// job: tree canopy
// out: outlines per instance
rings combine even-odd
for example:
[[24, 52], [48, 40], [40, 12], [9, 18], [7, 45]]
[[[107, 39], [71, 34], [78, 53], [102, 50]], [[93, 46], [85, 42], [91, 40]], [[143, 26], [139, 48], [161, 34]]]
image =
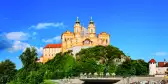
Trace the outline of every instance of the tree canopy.
[[13, 79], [15, 74], [16, 74], [16, 68], [15, 64], [8, 59], [6, 60], [1, 62], [0, 65], [0, 84], [5, 84]]
[[19, 58], [20, 58], [22, 63], [24, 67], [25, 69], [26, 67], [26, 69], [35, 67], [35, 66], [37, 63], [36, 64], [37, 56], [38, 55], [35, 48], [33, 47], [28, 48], [30, 47], [26, 48], [26, 50], [21, 54]]

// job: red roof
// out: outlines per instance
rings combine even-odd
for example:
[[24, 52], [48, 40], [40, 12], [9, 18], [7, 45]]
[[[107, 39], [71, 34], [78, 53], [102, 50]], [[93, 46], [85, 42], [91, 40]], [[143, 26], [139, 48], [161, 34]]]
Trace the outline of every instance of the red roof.
[[164, 66], [164, 62], [158, 62], [158, 67], [163, 67]]
[[158, 62], [158, 67], [168, 67], [168, 63], [162, 62]]
[[168, 63], [167, 63], [162, 67], [168, 67]]
[[48, 44], [43, 48], [61, 48], [62, 44]]
[[148, 62], [151, 63], [155, 63], [157, 62], [153, 59], [152, 59]]

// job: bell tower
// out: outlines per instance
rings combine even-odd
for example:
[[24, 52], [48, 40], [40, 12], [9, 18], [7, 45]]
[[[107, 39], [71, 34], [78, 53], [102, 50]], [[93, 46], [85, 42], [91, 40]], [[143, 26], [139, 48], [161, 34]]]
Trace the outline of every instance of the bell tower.
[[92, 19], [92, 18], [91, 16], [90, 21], [88, 27], [88, 32], [90, 37], [95, 37], [96, 35], [96, 31], [95, 27], [94, 22]]
[[79, 18], [77, 17], [74, 27], [74, 33], [77, 34], [81, 32], [81, 28]]
[[81, 45], [81, 35], [82, 29], [80, 23], [79, 18], [77, 17], [74, 27], [74, 40], [73, 44], [76, 46]]

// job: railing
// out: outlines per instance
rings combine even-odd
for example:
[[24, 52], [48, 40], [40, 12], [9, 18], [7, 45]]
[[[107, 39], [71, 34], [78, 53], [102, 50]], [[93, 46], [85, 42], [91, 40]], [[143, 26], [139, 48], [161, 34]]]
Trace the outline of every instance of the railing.
[[80, 78], [124, 78], [137, 77], [155, 77], [150, 75], [146, 75], [132, 76], [127, 76], [129, 75], [125, 76], [115, 75], [115, 73], [109, 74], [108, 72], [106, 75], [102, 74], [96, 74], [98, 73], [90, 74], [92, 73], [86, 74], [87, 73], [83, 74], [80, 74]]
[[[74, 79], [81, 79], [94, 78], [122, 78], [122, 80], [127, 80], [127, 78], [130, 79], [128, 78], [141, 77], [154, 77], [152, 76], [147, 75], [135, 76], [131, 76], [126, 78], [126, 79], [122, 76], [113, 75], [112, 77], [112, 75], [108, 75], [108, 73], [106, 76], [93, 74], [82, 74], [78, 77], [72, 77], [61, 79], [60, 80], [63, 84], [68, 83], [72, 83]], [[130, 81], [131, 84], [143, 84], [146, 82], [154, 83], [158, 82], [156, 83], [159, 84], [164, 81], [160, 80], [159, 82], [158, 80], [154, 81], [150, 80], [150, 82], [148, 79], [143, 81], [141, 79], [141, 81], [137, 81], [133, 82], [132, 80], [132, 82]], [[161, 83], [164, 84], [166, 83]], [[123, 84], [123, 82], [121, 83]], [[141, 82], [145, 82], [143, 83]]]
[[83, 73], [85, 74], [80, 74], [80, 76], [72, 77], [66, 77], [66, 79], [76, 79], [89, 78], [125, 78], [138, 77], [155, 77], [150, 75], [146, 75], [132, 76], [125, 76], [115, 75], [115, 73], [111, 74], [107, 73], [106, 75], [102, 74], [94, 74], [88, 73], [90, 74]]

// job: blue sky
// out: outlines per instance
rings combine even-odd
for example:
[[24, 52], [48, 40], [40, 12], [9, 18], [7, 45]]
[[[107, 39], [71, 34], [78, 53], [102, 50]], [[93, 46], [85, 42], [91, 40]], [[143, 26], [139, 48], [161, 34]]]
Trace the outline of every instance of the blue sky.
[[30, 46], [35, 46], [37, 49], [40, 57], [41, 53], [42, 47], [49, 43], [60, 43], [60, 36], [64, 31], [68, 30], [73, 31], [73, 27], [77, 16], [78, 16], [82, 24], [87, 28], [89, 21], [90, 17], [92, 16], [96, 26], [96, 30], [97, 34], [101, 32], [106, 32], [110, 34], [111, 44], [123, 50], [126, 54], [131, 56], [131, 58], [136, 59], [143, 59], [148, 62], [151, 58], [155, 58], [157, 62], [158, 61], [163, 61], [164, 58], [168, 59], [168, 38], [167, 40], [168, 34], [168, 0], [102, 0], [42, 0], [1, 0], [0, 3], [0, 61], [8, 59], [12, 60], [18, 66], [16, 67], [21, 69], [22, 65], [18, 57], [21, 54], [25, 47]]

